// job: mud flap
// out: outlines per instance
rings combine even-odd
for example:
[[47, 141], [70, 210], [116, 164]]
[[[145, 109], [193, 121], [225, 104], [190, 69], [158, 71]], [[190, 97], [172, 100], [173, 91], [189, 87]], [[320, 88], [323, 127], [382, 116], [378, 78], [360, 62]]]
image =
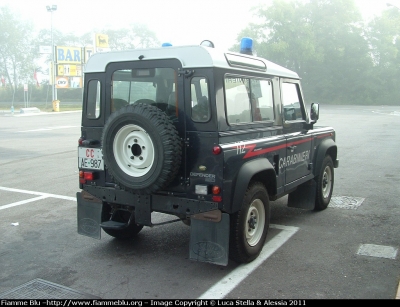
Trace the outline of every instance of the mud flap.
[[226, 266], [228, 264], [229, 248], [230, 214], [222, 213], [218, 210], [212, 211], [217, 213], [217, 220], [213, 217], [209, 218], [211, 214], [207, 213], [196, 215], [191, 217], [190, 248], [190, 260], [192, 260]]
[[315, 207], [316, 191], [316, 183], [314, 179], [312, 179], [298, 186], [296, 190], [290, 193], [289, 192], [288, 203], [288, 207], [300, 208], [303, 209], [314, 209]]
[[102, 209], [102, 201], [96, 198], [90, 194], [86, 192], [77, 192], [77, 219], [78, 233], [83, 235], [97, 239], [101, 239], [101, 226], [100, 228]]

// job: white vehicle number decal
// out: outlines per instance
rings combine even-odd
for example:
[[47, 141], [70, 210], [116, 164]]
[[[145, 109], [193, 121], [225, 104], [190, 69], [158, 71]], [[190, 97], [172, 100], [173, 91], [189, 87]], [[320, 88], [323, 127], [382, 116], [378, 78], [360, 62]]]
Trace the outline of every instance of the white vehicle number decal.
[[104, 163], [101, 149], [95, 148], [89, 148], [79, 147], [78, 150], [78, 167], [80, 168], [93, 169], [100, 170], [104, 170]]

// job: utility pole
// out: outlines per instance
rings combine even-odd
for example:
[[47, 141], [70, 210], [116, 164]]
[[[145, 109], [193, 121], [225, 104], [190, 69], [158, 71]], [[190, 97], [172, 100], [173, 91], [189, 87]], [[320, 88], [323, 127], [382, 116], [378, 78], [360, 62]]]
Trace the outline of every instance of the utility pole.
[[53, 35], [53, 12], [57, 10], [57, 5], [50, 5], [52, 6], [47, 5], [46, 7], [47, 11], [51, 13], [51, 38], [52, 58], [52, 69], [50, 78], [52, 85], [52, 102], [53, 102], [58, 99], [57, 98], [57, 92], [55, 87], [56, 73], [55, 54], [55, 49]]

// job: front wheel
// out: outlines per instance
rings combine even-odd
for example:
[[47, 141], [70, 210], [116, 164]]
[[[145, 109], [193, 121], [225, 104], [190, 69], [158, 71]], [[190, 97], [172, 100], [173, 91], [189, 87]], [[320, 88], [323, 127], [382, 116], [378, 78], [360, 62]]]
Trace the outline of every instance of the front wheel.
[[244, 197], [241, 209], [231, 216], [230, 244], [229, 249], [229, 254], [231, 259], [239, 263], [247, 263], [252, 261], [257, 258], [261, 251], [265, 242], [270, 222], [270, 210], [268, 194], [264, 184], [255, 181], [254, 183], [250, 184]]
[[317, 183], [317, 187], [315, 203], [314, 211], [320, 211], [326, 209], [330, 201], [332, 195], [334, 182], [334, 169], [332, 159], [328, 154], [322, 162], [321, 169], [319, 170], [319, 174], [315, 179]]

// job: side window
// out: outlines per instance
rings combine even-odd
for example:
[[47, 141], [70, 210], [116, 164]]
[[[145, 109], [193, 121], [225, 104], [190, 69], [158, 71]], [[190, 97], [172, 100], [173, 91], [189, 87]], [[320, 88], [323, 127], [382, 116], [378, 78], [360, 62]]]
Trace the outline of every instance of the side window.
[[299, 89], [298, 84], [294, 83], [282, 83], [282, 96], [283, 110], [284, 120], [300, 120], [304, 119], [300, 104]]
[[253, 121], [259, 121], [274, 120], [275, 116], [274, 115], [274, 109], [272, 89], [272, 85], [271, 81], [267, 80], [255, 79], [250, 79], [250, 86], [251, 94], [250, 94], [252, 106]]
[[210, 110], [208, 83], [205, 77], [194, 77], [191, 81], [191, 91], [192, 109], [191, 116], [193, 121], [202, 122], [207, 122], [210, 118], [211, 113]]
[[96, 80], [90, 80], [88, 84], [88, 89], [86, 109], [86, 114], [87, 118], [91, 119], [95, 119], [99, 118], [100, 114], [100, 81]]
[[232, 77], [226, 77], [225, 80], [225, 87], [226, 107], [228, 123], [233, 124], [246, 123], [251, 121], [250, 105], [250, 101], [248, 92], [247, 88], [249, 88], [249, 79], [244, 78]]
[[272, 85], [271, 81], [262, 79], [251, 78], [225, 77], [225, 89], [226, 107], [228, 123], [231, 124], [236, 124], [253, 122], [274, 120], [274, 113], [272, 89]]

